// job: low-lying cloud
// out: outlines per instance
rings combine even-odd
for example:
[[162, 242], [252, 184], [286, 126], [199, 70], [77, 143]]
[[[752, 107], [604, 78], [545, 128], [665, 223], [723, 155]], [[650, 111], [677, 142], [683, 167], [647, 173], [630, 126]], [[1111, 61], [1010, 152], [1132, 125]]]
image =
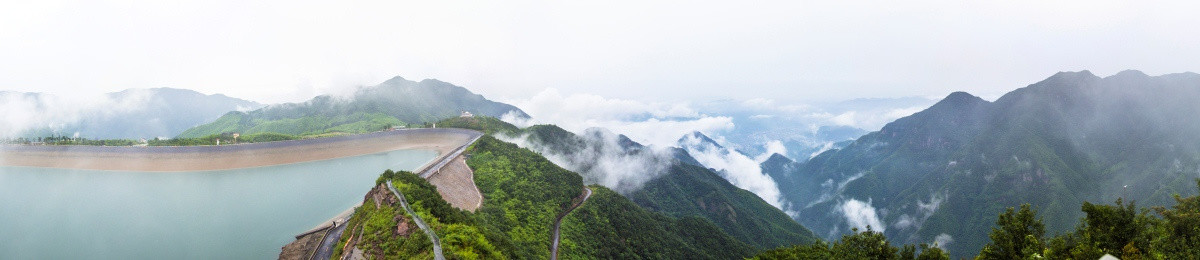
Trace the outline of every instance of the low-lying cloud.
[[[539, 124], [553, 124], [591, 139], [597, 128], [607, 129], [616, 133], [601, 136], [614, 136], [621, 133], [636, 142], [647, 145], [646, 152], [633, 155], [624, 153], [613, 138], [606, 137], [596, 141], [584, 152], [573, 154], [564, 154], [546, 150], [528, 142], [525, 137], [513, 137], [513, 141], [542, 153], [556, 163], [584, 174], [586, 180], [625, 192], [639, 189], [642, 183], [662, 175], [672, 157], [665, 149], [680, 146], [706, 167], [716, 169], [720, 175], [734, 185], [757, 195], [773, 206], [783, 209], [786, 203], [774, 181], [762, 172], [760, 164], [770, 153], [753, 158], [731, 149], [698, 149], [691, 145], [679, 143], [680, 138], [695, 132], [718, 133], [734, 129], [733, 118], [725, 116], [712, 116], [701, 113], [684, 103], [660, 103], [608, 98], [587, 94], [564, 95], [555, 89], [547, 89], [526, 100], [508, 101], [528, 113], [531, 118], [521, 118], [514, 115], [505, 115], [500, 118], [521, 128]], [[786, 154], [787, 149], [780, 141], [765, 144], [766, 151]], [[772, 105], [766, 100], [752, 101], [758, 105]], [[713, 139], [722, 140], [722, 136], [714, 135]]]
[[893, 225], [895, 227], [902, 230], [911, 228], [915, 228], [919, 229], [927, 219], [937, 212], [938, 209], [946, 199], [948, 195], [939, 193], [929, 195], [931, 196], [928, 202], [919, 200], [915, 202], [916, 210], [913, 214], [902, 214]]
[[[44, 129], [54, 132], [59, 131], [76, 124], [85, 119], [101, 119], [140, 109], [145, 106], [151, 95], [148, 90], [126, 90], [123, 95], [115, 98], [109, 95], [101, 94], [87, 94], [57, 95], [30, 93], [0, 92], [0, 137], [7, 138], [17, 137], [31, 130]], [[56, 134], [72, 136], [74, 133], [64, 133]]]
[[883, 232], [887, 229], [882, 223], [879, 216], [869, 200], [865, 202], [854, 199], [850, 199], [843, 202], [839, 207], [842, 214], [846, 219], [848, 224], [852, 227], [858, 228], [860, 231], [864, 230], [869, 226], [873, 231]]
[[847, 126], [871, 130], [878, 130], [884, 125], [893, 121], [899, 118], [908, 116], [925, 109], [929, 106], [911, 106], [913, 107], [893, 108], [884, 110], [862, 111], [854, 110], [837, 113], [821, 112], [816, 112], [806, 115], [811, 118], [826, 120], [829, 124], [836, 125]]
[[953, 237], [950, 235], [945, 233], [941, 233], [934, 238], [934, 246], [935, 246], [944, 250], [946, 250], [949, 244], [953, 243], [954, 241]]
[[765, 152], [755, 157], [755, 161], [761, 164], [767, 160], [774, 154], [787, 155], [788, 151], [785, 145], [779, 140], [772, 140], [763, 145]]
[[586, 184], [597, 184], [610, 188], [624, 195], [642, 188], [645, 183], [665, 174], [672, 158], [667, 150], [653, 147], [631, 148], [622, 146], [619, 141], [619, 136], [606, 130], [598, 128], [591, 128], [576, 136], [584, 140], [584, 147], [574, 151], [561, 151], [531, 140], [528, 134], [517, 136], [507, 136], [501, 135], [497, 137], [507, 142], [515, 143], [519, 146], [538, 152], [555, 164], [580, 174]]
[[864, 172], [860, 172], [847, 177], [843, 180], [835, 184], [833, 179], [826, 179], [826, 181], [821, 184], [822, 191], [821, 196], [805, 205], [806, 209], [822, 203], [827, 202], [840, 197], [848, 184], [862, 177], [867, 173]]
[[576, 133], [581, 133], [587, 129], [597, 127], [608, 129], [616, 133], [625, 135], [639, 143], [661, 147], [671, 147], [679, 137], [695, 131], [710, 133], [730, 130], [734, 128], [733, 118], [723, 116], [711, 116], [700, 113], [685, 103], [663, 103], [607, 98], [598, 95], [584, 94], [564, 95], [555, 89], [551, 88], [543, 91], [526, 100], [511, 100], [507, 102], [520, 108], [530, 115], [531, 119], [522, 119], [511, 116], [501, 117], [505, 121], [518, 126], [528, 126], [536, 124], [553, 124]]
[[694, 135], [688, 135], [681, 140], [681, 146], [695, 159], [707, 167], [716, 169], [718, 173], [732, 184], [738, 187], [754, 193], [771, 205], [777, 208], [784, 209], [787, 204], [772, 177], [763, 173], [759, 162], [730, 148], [717, 146], [717, 145], [705, 142]]

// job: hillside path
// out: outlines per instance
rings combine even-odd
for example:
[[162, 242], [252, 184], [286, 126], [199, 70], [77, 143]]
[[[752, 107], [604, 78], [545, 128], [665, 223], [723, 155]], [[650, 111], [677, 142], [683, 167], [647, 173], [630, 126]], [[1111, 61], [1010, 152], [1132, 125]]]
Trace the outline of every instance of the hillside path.
[[582, 195], [582, 200], [575, 204], [569, 209], [559, 216], [556, 220], [553, 228], [552, 237], [552, 243], [550, 253], [550, 260], [556, 260], [559, 258], [557, 257], [560, 239], [560, 230], [561, 222], [564, 217], [575, 209], [582, 205], [592, 194], [592, 190], [588, 187], [584, 185], [584, 192]]
[[434, 255], [436, 260], [444, 260], [445, 258], [442, 251], [440, 240], [435, 232], [413, 211], [402, 194], [395, 189], [390, 180], [386, 182], [388, 189], [396, 196], [403, 207], [412, 218], [417, 225], [426, 233], [433, 245]]

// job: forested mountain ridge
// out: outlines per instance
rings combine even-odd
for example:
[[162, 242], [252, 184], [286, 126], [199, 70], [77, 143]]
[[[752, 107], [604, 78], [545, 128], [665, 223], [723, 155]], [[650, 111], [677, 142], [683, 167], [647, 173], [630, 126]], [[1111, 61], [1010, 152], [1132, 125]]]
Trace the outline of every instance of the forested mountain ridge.
[[[624, 188], [623, 195], [644, 208], [678, 218], [701, 217], [715, 224], [728, 234], [747, 244], [763, 249], [793, 244], [814, 242], [817, 238], [813, 233], [755, 194], [735, 186], [712, 170], [704, 167], [682, 149], [668, 149], [664, 152], [656, 151], [621, 136], [595, 128], [578, 136], [554, 125], [537, 125], [518, 131], [515, 135], [524, 135], [530, 148], [549, 157], [560, 158], [555, 162], [584, 176], [585, 181], [604, 183], [610, 174], [606, 174], [604, 167], [617, 163], [643, 169], [655, 169], [645, 173], [660, 172], [659, 176], [635, 176], [616, 182], [616, 186]], [[644, 181], [639, 183], [631, 180]]]
[[[551, 227], [556, 216], [565, 211], [584, 188], [581, 176], [558, 166], [534, 152], [497, 139], [490, 134], [482, 137], [467, 149], [467, 163], [474, 171], [474, 179], [484, 198], [482, 206], [474, 213], [453, 208], [438, 195], [437, 188], [418, 176], [407, 172], [385, 172], [377, 182], [377, 186], [393, 179], [396, 188], [405, 195], [414, 209], [435, 231], [441, 239], [446, 256], [451, 259], [548, 259]], [[565, 259], [734, 259], [752, 256], [758, 250], [731, 237], [707, 220], [696, 217], [677, 218], [642, 208], [627, 199], [604, 187], [593, 185], [594, 195], [562, 220], [562, 234], [559, 258]], [[388, 258], [431, 257], [431, 243], [419, 232], [414, 232], [408, 216], [393, 205], [372, 203], [370, 194], [348, 224], [359, 233], [345, 232], [333, 256], [350, 254], [339, 249], [357, 247], [373, 257]], [[453, 118], [438, 123], [481, 130], [491, 133], [516, 128], [495, 119], [480, 118]]]
[[464, 111], [484, 116], [499, 117], [510, 112], [519, 117], [529, 117], [524, 112], [514, 106], [489, 100], [462, 87], [432, 79], [428, 79], [417, 82], [395, 77], [378, 85], [358, 88], [351, 97], [338, 97], [330, 95], [322, 95], [305, 102], [273, 105], [249, 112], [229, 112], [214, 122], [189, 129], [178, 137], [192, 138], [224, 133], [237, 132], [243, 134], [269, 132], [293, 135], [316, 135], [333, 132], [356, 133], [380, 130], [395, 126], [399, 127], [414, 124], [419, 125], [457, 116]]
[[962, 92], [953, 93], [927, 110], [897, 120], [839, 150], [828, 151], [803, 164], [791, 164], [790, 189], [815, 190], [807, 195], [787, 198], [797, 204], [801, 222], [827, 238], [841, 236], [850, 226], [870, 224], [894, 239], [911, 243], [950, 237], [947, 247], [956, 255], [976, 253], [986, 240], [986, 231], [996, 219], [995, 212], [1023, 203], [1031, 203], [1045, 214], [1047, 233], [1065, 232], [1074, 226], [1082, 215], [1077, 206], [1086, 201], [1103, 202], [1122, 196], [1148, 206], [1171, 204], [1171, 194], [1191, 195], [1196, 191], [1190, 188], [1192, 179], [1200, 176], [1200, 122], [1187, 116], [1200, 114], [1200, 103], [1192, 101], [1200, 96], [1200, 74], [1182, 73], [1152, 77], [1137, 71], [1126, 71], [1104, 78], [1083, 71], [1059, 73], [1038, 83], [1011, 92], [991, 103]]

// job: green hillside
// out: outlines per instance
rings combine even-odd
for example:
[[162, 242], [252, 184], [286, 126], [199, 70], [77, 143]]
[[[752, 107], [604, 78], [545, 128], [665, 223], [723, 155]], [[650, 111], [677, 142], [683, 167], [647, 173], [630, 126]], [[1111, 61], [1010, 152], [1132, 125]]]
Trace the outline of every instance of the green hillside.
[[[385, 172], [377, 183], [391, 180], [424, 220], [429, 223], [442, 240], [443, 252], [452, 259], [549, 259], [550, 232], [554, 219], [570, 205], [572, 199], [580, 195], [584, 188], [579, 175], [557, 166], [536, 153], [485, 135], [466, 152], [470, 155], [467, 163], [475, 172], [475, 181], [484, 197], [483, 206], [474, 213], [451, 208], [438, 194], [435, 187], [413, 174]], [[727, 259], [749, 257], [756, 251], [727, 235], [707, 220], [693, 218], [677, 219], [640, 208], [628, 200], [602, 187], [592, 186], [595, 195], [563, 220], [562, 259], [596, 258], [703, 259]], [[363, 234], [354, 245], [371, 255], [391, 259], [430, 258], [431, 244], [419, 230], [402, 237], [393, 232], [406, 216], [402, 209], [385, 205], [377, 208], [373, 203], [363, 203], [349, 223], [355, 232], [346, 232], [337, 248], [342, 248], [352, 235]], [[343, 252], [337, 251], [333, 256], [337, 257]]]
[[479, 115], [497, 117], [511, 112], [520, 117], [527, 117], [524, 112], [513, 106], [488, 100], [461, 87], [444, 82], [429, 79], [416, 82], [397, 77], [377, 85], [359, 88], [351, 97], [319, 96], [303, 103], [293, 103], [273, 105], [249, 112], [230, 112], [210, 123], [194, 127], [183, 132], [179, 137], [193, 138], [225, 133], [249, 134], [266, 132], [296, 135], [316, 135], [330, 133], [358, 133], [382, 130], [391, 127], [418, 125], [458, 116], [464, 111]]
[[647, 182], [642, 187], [624, 195], [643, 208], [680, 218], [701, 217], [710, 221], [727, 233], [742, 242], [761, 249], [800, 243], [810, 243], [816, 241], [816, 236], [789, 216], [752, 193], [734, 186], [711, 170], [683, 162], [694, 161], [686, 152], [676, 150], [673, 157], [656, 156], [647, 148], [622, 136], [615, 137], [618, 148], [604, 147], [599, 138], [600, 132], [593, 132], [580, 136], [553, 125], [539, 125], [524, 129], [517, 134], [528, 134], [528, 140], [545, 154], [555, 154], [575, 161], [567, 163], [572, 170], [586, 175], [597, 174], [592, 171], [601, 156], [612, 156], [604, 152], [636, 156], [656, 161], [656, 164], [666, 165], [665, 174]]
[[1189, 182], [1200, 175], [1200, 124], [1195, 120], [1179, 120], [1180, 116], [1200, 114], [1200, 104], [1190, 98], [1200, 96], [1200, 75], [1188, 73], [1151, 77], [1136, 71], [1127, 71], [1102, 79], [1086, 71], [1058, 74], [1043, 81], [1012, 92], [992, 103], [959, 91], [926, 110], [888, 124], [882, 130], [865, 135], [843, 149], [826, 152], [805, 163], [784, 167], [778, 163], [771, 169], [794, 169], [780, 179], [789, 182], [779, 186], [800, 213], [800, 222], [829, 238], [845, 234], [851, 225], [843, 213], [860, 204], [849, 204], [852, 200], [869, 204], [887, 236], [906, 243], [929, 242], [940, 236], [953, 237], [948, 250], [957, 256], [978, 252], [988, 240], [986, 232], [996, 220], [995, 212], [1028, 202], [1043, 213], [1048, 234], [1069, 232], [1083, 215], [1077, 206], [1085, 202], [1111, 201], [1122, 196], [1148, 206], [1170, 205], [1173, 193], [1194, 194]]
[[[1084, 202], [1078, 209], [1084, 215], [1072, 231], [1054, 235], [1047, 234], [1043, 214], [1029, 204], [1008, 208], [1000, 212], [987, 235], [986, 245], [979, 252], [959, 252], [958, 255], [968, 256], [977, 254], [975, 259], [1100, 259], [1107, 254], [1122, 259], [1197, 259], [1200, 255], [1200, 209], [1200, 196], [1183, 197], [1175, 194], [1173, 206], [1155, 206], [1152, 211], [1118, 199], [1112, 204], [1095, 204]], [[753, 259], [949, 259], [949, 255], [937, 243], [916, 245], [893, 246], [890, 240], [881, 233], [868, 229], [863, 231], [855, 230], [836, 241], [784, 247], [768, 250], [756, 255]], [[1200, 178], [1194, 184], [1200, 190]]]
[[711, 222], [704, 218], [694, 217], [673, 218], [644, 209], [613, 191], [598, 185], [590, 185], [594, 193], [586, 203], [564, 218], [562, 226], [563, 241], [560, 251], [560, 258], [567, 259], [732, 259], [744, 258], [758, 250], [727, 235]]

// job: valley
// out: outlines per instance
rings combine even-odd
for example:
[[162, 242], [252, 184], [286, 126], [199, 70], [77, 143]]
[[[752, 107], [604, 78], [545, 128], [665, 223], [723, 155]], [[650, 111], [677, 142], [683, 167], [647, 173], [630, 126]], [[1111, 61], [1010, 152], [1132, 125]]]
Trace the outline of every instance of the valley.
[[887, 259], [1200, 259], [1200, 66], [1199, 1], [1052, 1], [544, 1], [116, 1], [9, 1], [0, 14], [0, 259], [454, 259], [747, 259], [764, 260]]

